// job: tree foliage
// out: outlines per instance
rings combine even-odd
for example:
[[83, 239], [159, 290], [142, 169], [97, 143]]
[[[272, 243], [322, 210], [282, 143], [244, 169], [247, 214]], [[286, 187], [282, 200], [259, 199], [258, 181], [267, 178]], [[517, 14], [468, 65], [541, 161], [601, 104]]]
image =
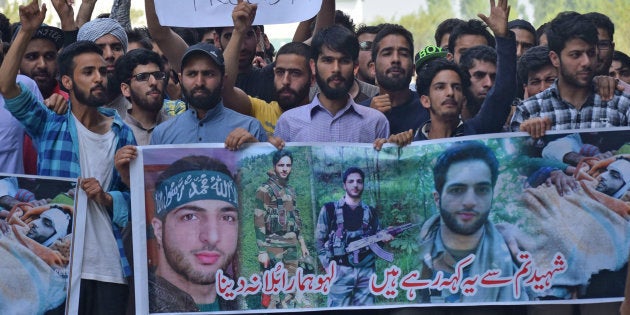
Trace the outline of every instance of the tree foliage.
[[[520, 18], [530, 21], [536, 28], [552, 19], [560, 12], [570, 10], [582, 13], [599, 12], [609, 16], [615, 25], [615, 37], [616, 49], [630, 54], [630, 39], [622, 35], [630, 33], [630, 24], [623, 22], [630, 18], [630, 1], [624, 0], [607, 0], [603, 1], [581, 0], [558, 0], [554, 1], [542, 0], [511, 0], [511, 6], [510, 19]], [[401, 24], [411, 31], [414, 37], [416, 51], [429, 44], [435, 44], [434, 33], [438, 24], [445, 19], [456, 17], [463, 19], [477, 18], [477, 13], [489, 14], [489, 0], [453, 0], [449, 1], [437, 0], [427, 0], [427, 9], [421, 8], [409, 14], [403, 15], [398, 18], [378, 17], [368, 24], [375, 24], [387, 22]], [[533, 9], [533, 17], [527, 14], [527, 8]]]

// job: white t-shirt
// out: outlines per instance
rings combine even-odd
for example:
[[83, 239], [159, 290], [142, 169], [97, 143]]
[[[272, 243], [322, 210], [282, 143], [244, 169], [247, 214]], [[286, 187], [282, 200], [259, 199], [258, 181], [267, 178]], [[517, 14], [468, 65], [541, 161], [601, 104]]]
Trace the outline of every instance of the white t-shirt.
[[[112, 231], [112, 223], [105, 207], [92, 200], [87, 201], [87, 215], [84, 242], [83, 262], [81, 278], [114, 283], [126, 283], [123, 274], [117, 243]], [[116, 147], [114, 142], [115, 138], [114, 132], [110, 130], [104, 134], [97, 134], [84, 127], [73, 115], [77, 129], [79, 144], [79, 153], [82, 178], [88, 178], [93, 177], [97, 179], [105, 191], [110, 185], [112, 180], [114, 167], [114, 158]]]

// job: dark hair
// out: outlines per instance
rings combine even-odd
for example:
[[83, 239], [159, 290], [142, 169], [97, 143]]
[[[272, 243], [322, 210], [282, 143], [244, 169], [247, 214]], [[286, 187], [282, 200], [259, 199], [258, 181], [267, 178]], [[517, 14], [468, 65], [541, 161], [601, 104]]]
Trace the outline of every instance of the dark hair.
[[623, 65], [621, 66], [629, 67], [630, 69], [630, 57], [626, 54], [620, 51], [615, 50], [613, 54], [613, 56], [612, 60], [614, 61], [618, 61]]
[[362, 180], [366, 179], [365, 178], [365, 174], [360, 168], [353, 166], [348, 168], [343, 172], [342, 176], [342, 180], [344, 184], [345, 183], [349, 175], [352, 174], [356, 173], [360, 175]]
[[614, 24], [607, 15], [597, 12], [590, 12], [583, 15], [592, 22], [596, 27], [597, 28], [601, 28], [607, 31], [607, 32], [611, 39], [612, 40], [614, 35], [615, 29], [615, 28]]
[[176, 33], [186, 42], [188, 46], [191, 46], [199, 42], [199, 37], [197, 32], [195, 29], [184, 27], [171, 27], [172, 30]]
[[153, 50], [153, 45], [151, 39], [148, 29], [145, 27], [141, 27], [139, 28], [127, 29], [126, 32], [129, 43], [135, 42], [139, 43], [141, 47], [149, 50]]
[[0, 13], [0, 38], [2, 42], [10, 42], [12, 37], [13, 31], [12, 33], [11, 25], [10, 21], [4, 14]]
[[546, 34], [546, 33], [550, 26], [550, 22], [546, 22], [538, 27], [536, 30], [536, 40], [537, 44], [540, 44], [540, 39], [542, 36], [542, 35]]
[[460, 19], [454, 18], [450, 18], [441, 22], [438, 26], [435, 32], [434, 37], [436, 44], [436, 46], [440, 47], [440, 45], [442, 38], [445, 34], [450, 34], [456, 26], [461, 25], [466, 23], [466, 21]]
[[158, 176], [155, 183], [155, 187], [159, 187], [163, 181], [173, 176], [184, 172], [200, 170], [204, 170], [215, 171], [223, 173], [230, 177], [231, 179], [235, 180], [233, 176], [225, 164], [221, 160], [206, 156], [186, 156], [174, 162]]
[[89, 53], [95, 53], [102, 57], [102, 49], [97, 46], [93, 41], [77, 41], [63, 48], [59, 54], [57, 58], [59, 69], [60, 76], [68, 75], [68, 76], [72, 77], [75, 65], [74, 62], [74, 58], [79, 55]]
[[470, 141], [468, 142], [459, 142], [454, 144], [449, 147], [439, 156], [433, 169], [434, 182], [436, 191], [441, 195], [443, 189], [446, 181], [446, 176], [451, 164], [459, 162], [473, 160], [481, 160], [488, 166], [491, 172], [491, 181], [493, 188], [496, 183], [498, 176], [498, 166], [499, 164], [493, 151], [483, 143], [476, 141]]
[[365, 33], [372, 34], [377, 34], [382, 28], [383, 24], [375, 25], [377, 26], [370, 25], [360, 24], [358, 30], [357, 28], [356, 35], [357, 37]]
[[336, 25], [332, 25], [316, 33], [311, 42], [311, 57], [317, 61], [318, 58], [321, 53], [324, 46], [327, 48], [340, 53], [349, 57], [355, 62], [358, 60], [359, 44], [357, 39], [353, 32], [342, 26]]
[[546, 33], [547, 35], [549, 49], [560, 56], [561, 52], [565, 47], [565, 43], [573, 39], [580, 39], [589, 44], [595, 46], [598, 40], [596, 27], [590, 20], [583, 15], [575, 12], [561, 12], [550, 22], [550, 26]]
[[278, 150], [273, 154], [272, 158], [272, 162], [274, 166], [279, 162], [279, 160], [286, 156], [289, 157], [293, 162], [293, 159], [292, 152], [287, 150]]
[[382, 28], [376, 35], [373, 41], [372, 50], [372, 61], [376, 60], [378, 53], [380, 41], [385, 37], [389, 35], [399, 35], [404, 37], [407, 43], [412, 59], [414, 50], [413, 36], [407, 29], [400, 25], [396, 24], [382, 24]]
[[452, 31], [449, 38], [449, 44], [448, 51], [454, 54], [455, 50], [455, 44], [457, 39], [462, 36], [467, 35], [479, 35], [484, 37], [487, 41], [487, 45], [494, 48], [495, 46], [495, 40], [493, 36], [487, 29], [487, 27], [482, 21], [474, 19], [470, 20], [456, 26]]
[[276, 58], [281, 55], [288, 54], [293, 54], [301, 56], [305, 58], [305, 64], [309, 77], [312, 73], [311, 68], [309, 64], [311, 57], [311, 47], [303, 42], [291, 42], [281, 46], [276, 55]]
[[352, 18], [347, 14], [342, 11], [337, 9], [335, 12], [335, 16], [334, 21], [335, 24], [340, 25], [346, 28], [352, 32], [352, 33], [356, 33], [355, 32], [356, 27]]
[[472, 68], [476, 60], [481, 61], [492, 63], [495, 65], [497, 64], [497, 54], [495, 49], [491, 47], [483, 45], [478, 45], [480, 46], [475, 46], [468, 49], [460, 56], [459, 66], [467, 78], [470, 78], [469, 70]]
[[520, 58], [517, 63], [517, 78], [520, 84], [526, 84], [528, 81], [528, 77], [530, 72], [535, 72], [549, 65], [553, 66], [553, 65], [549, 57], [549, 48], [546, 46], [536, 46], [527, 50]]
[[[119, 87], [120, 83], [127, 82], [132, 75], [135, 68], [139, 65], [146, 65], [150, 63], [154, 63], [159, 67], [160, 71], [164, 71], [164, 61], [157, 53], [151, 50], [141, 48], [132, 50], [118, 59], [115, 64], [114, 80], [115, 80], [114, 84]], [[166, 84], [167, 80], [164, 81]]]
[[536, 30], [531, 23], [525, 20], [521, 19], [514, 19], [516, 20], [509, 21], [508, 24], [508, 29], [520, 29], [525, 30], [532, 34], [533, 37], [536, 38]]
[[460, 67], [455, 64], [454, 62], [450, 61], [445, 58], [437, 58], [426, 63], [420, 70], [416, 78], [416, 87], [418, 95], [424, 95], [428, 96], [430, 88], [432, 81], [436, 75], [440, 72], [445, 70], [449, 70], [453, 71], [457, 73], [461, 80], [462, 88], [465, 92], [469, 85], [469, 81], [467, 76], [463, 72]]

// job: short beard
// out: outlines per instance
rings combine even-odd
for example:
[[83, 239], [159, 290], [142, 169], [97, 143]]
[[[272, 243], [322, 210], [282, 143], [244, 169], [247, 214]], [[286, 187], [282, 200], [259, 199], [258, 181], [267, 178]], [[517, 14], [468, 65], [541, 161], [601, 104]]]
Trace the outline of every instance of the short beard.
[[378, 72], [376, 74], [376, 81], [378, 81], [379, 86], [388, 91], [398, 91], [405, 90], [409, 89], [409, 85], [411, 81], [411, 72], [407, 71], [407, 76], [403, 78], [391, 78], [386, 75], [386, 73], [382, 73]]
[[102, 96], [98, 97], [92, 94], [90, 89], [89, 93], [85, 93], [77, 88], [76, 85], [73, 85], [72, 90], [73, 93], [78, 102], [87, 106], [92, 107], [100, 107], [108, 103], [107, 91], [103, 85], [98, 85], [103, 88]]
[[[185, 259], [184, 254], [177, 246], [172, 247], [165, 241], [164, 233], [164, 229], [162, 232], [162, 238], [163, 242], [162, 246], [166, 260], [166, 263], [178, 274], [182, 276], [187, 280], [195, 284], [202, 285], [213, 285], [216, 280], [216, 273], [212, 273], [210, 274], [201, 272], [194, 270], [190, 263]], [[226, 265], [220, 267], [217, 271], [220, 269], [225, 271], [227, 267], [232, 260], [234, 256], [228, 256], [226, 261]]]
[[[287, 87], [276, 91], [275, 96], [276, 94], [276, 99], [279, 105], [283, 112], [292, 109], [301, 105], [300, 102], [306, 98], [309, 94], [310, 90], [310, 85], [307, 84], [298, 91], [294, 91]], [[288, 98], [284, 98], [284, 99], [279, 96], [280, 92], [285, 89], [290, 90], [293, 95], [293, 99]]]
[[[215, 89], [211, 91], [205, 87], [200, 87], [189, 91], [182, 86], [182, 90], [185, 97], [190, 106], [196, 109], [205, 110], [209, 110], [215, 108], [221, 99], [221, 91], [220, 86]], [[206, 91], [206, 95], [195, 97], [192, 96], [193, 92], [197, 90]]]
[[145, 97], [143, 97], [130, 88], [130, 99], [131, 103], [145, 110], [153, 112], [158, 112], [163, 106], [164, 92], [162, 92], [162, 95], [161, 100], [163, 101], [158, 101], [154, 104], [150, 103], [145, 94]]
[[316, 80], [320, 90], [328, 99], [334, 100], [338, 100], [347, 97], [350, 90], [354, 82], [353, 77], [348, 78], [342, 77], [345, 81], [343, 86], [338, 88], [332, 88], [328, 86], [327, 82], [328, 81], [321, 77], [319, 73], [316, 73]]
[[471, 235], [475, 233], [485, 225], [488, 221], [490, 211], [486, 212], [483, 216], [478, 218], [478, 220], [471, 225], [466, 227], [459, 225], [454, 215], [449, 212], [442, 209], [441, 202], [440, 205], [440, 215], [445, 225], [453, 232], [460, 235]]

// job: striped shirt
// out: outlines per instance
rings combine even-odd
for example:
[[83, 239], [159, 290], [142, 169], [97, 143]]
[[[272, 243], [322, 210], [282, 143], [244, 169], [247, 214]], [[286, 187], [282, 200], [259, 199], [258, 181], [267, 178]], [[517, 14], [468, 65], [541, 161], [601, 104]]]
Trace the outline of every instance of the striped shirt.
[[[24, 127], [26, 131], [32, 138], [38, 149], [38, 175], [77, 178], [81, 175], [81, 168], [79, 154], [77, 129], [69, 106], [67, 113], [63, 115], [56, 114], [35, 98], [25, 85], [19, 82], [21, 92], [17, 97], [10, 99], [5, 99], [5, 107]], [[107, 190], [112, 196], [114, 200], [114, 204], [112, 216], [113, 222], [113, 230], [121, 255], [121, 262], [125, 275], [130, 275], [130, 266], [124, 254], [119, 226], [123, 227], [125, 222], [120, 222], [128, 219], [129, 203], [129, 194], [120, 190], [127, 190], [120, 178], [118, 172], [114, 170], [112, 181]], [[114, 118], [111, 128], [115, 134], [116, 150], [123, 146], [136, 144], [132, 131], [123, 122], [114, 109], [101, 108], [97, 109], [104, 115]]]
[[277, 122], [274, 135], [288, 142], [343, 142], [370, 143], [379, 138], [389, 138], [389, 123], [386, 117], [377, 110], [357, 104], [349, 97], [345, 107], [333, 115], [322, 106], [317, 95], [310, 104], [300, 106], [285, 112], [281, 115]]
[[552, 122], [552, 130], [562, 130], [627, 126], [629, 125], [630, 105], [630, 95], [618, 93], [608, 102], [603, 101], [599, 95], [594, 93], [590, 95], [585, 103], [579, 110], [572, 105], [561, 98], [558, 90], [557, 81], [552, 86], [517, 105], [514, 115], [511, 121], [511, 130], [518, 131], [520, 124], [526, 120], [535, 117], [549, 117]]

